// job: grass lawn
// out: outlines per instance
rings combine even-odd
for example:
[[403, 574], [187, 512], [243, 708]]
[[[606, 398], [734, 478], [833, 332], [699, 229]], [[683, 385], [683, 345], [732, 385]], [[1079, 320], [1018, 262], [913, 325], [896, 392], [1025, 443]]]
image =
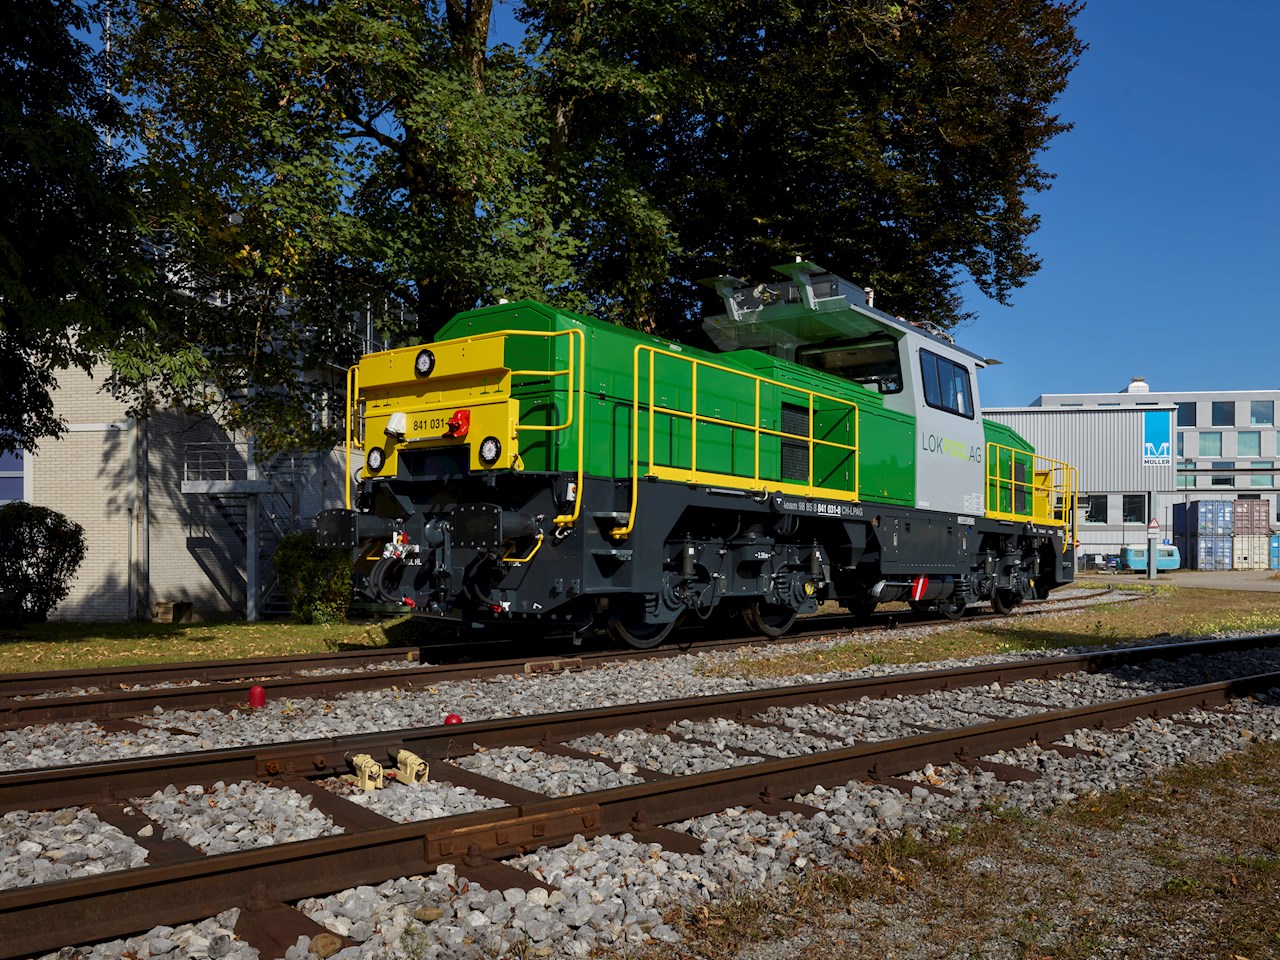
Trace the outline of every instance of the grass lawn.
[[237, 659], [398, 645], [407, 618], [402, 617], [378, 623], [299, 624], [272, 622], [217, 622], [189, 624], [51, 622], [16, 628], [0, 628], [0, 673], [77, 669], [133, 664]]

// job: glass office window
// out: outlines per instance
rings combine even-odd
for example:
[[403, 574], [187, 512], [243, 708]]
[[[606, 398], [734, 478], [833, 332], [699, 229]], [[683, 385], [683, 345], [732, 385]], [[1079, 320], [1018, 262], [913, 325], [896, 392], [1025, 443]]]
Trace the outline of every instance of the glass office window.
[[1090, 523], [1107, 523], [1108, 517], [1108, 495], [1088, 495], [1084, 498], [1086, 511], [1085, 522]]
[[1261, 446], [1260, 439], [1262, 434], [1258, 431], [1242, 431], [1237, 434], [1238, 442], [1237, 456], [1243, 457], [1252, 456], [1261, 456]]
[[1124, 494], [1122, 505], [1122, 515], [1124, 523], [1145, 523], [1147, 518], [1145, 517], [1146, 507], [1146, 496], [1142, 494]]
[[1222, 456], [1222, 432], [1217, 432], [1207, 431], [1199, 433], [1199, 456], [1205, 457]]
[[1269, 426], [1274, 424], [1274, 401], [1268, 400], [1255, 400], [1250, 402], [1250, 425]]
[[0, 452], [0, 503], [5, 503], [10, 501], [21, 500], [23, 496], [23, 457], [21, 453]]
[[1211, 426], [1235, 426], [1235, 401], [1213, 401], [1211, 405]]
[[1185, 441], [1186, 433], [1180, 431], [1177, 435], [1177, 455], [1180, 457], [1185, 456]]
[[[1211, 475], [1211, 486], [1235, 486], [1235, 478], [1234, 474], [1215, 475]], [[1214, 461], [1211, 465], [1214, 470], [1229, 470], [1234, 467], [1234, 463], [1229, 461]]]
[[1177, 402], [1177, 425], [1181, 427], [1192, 427], [1196, 426], [1196, 402]]
[[1185, 460], [1179, 462], [1178, 466], [1177, 485], [1178, 489], [1193, 488], [1196, 486], [1197, 477], [1193, 474], [1185, 474], [1180, 471], [1194, 469], [1195, 465], [1195, 461], [1189, 461]]
[[[1250, 485], [1254, 487], [1271, 487], [1273, 484], [1274, 474], [1250, 474]], [[1250, 461], [1250, 468], [1270, 468], [1274, 466], [1274, 461]]]

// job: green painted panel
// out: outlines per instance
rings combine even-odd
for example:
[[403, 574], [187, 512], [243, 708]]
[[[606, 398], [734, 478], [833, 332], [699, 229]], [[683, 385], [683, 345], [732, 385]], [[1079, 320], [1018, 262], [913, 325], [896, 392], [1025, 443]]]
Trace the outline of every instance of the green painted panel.
[[[751, 350], [715, 354], [528, 301], [459, 314], [440, 330], [441, 340], [509, 329], [552, 331], [581, 328], [586, 341], [584, 422], [555, 433], [521, 432], [521, 454], [526, 470], [576, 470], [577, 429], [585, 429], [585, 471], [595, 476], [627, 477], [631, 472], [633, 382], [638, 382], [642, 402], [638, 434], [642, 474], [648, 469], [650, 383], [656, 404], [726, 422], [697, 424], [697, 468], [751, 480], [756, 471], [756, 428], [783, 430], [783, 403], [809, 421], [809, 389], [858, 404], [858, 463], [848, 451], [816, 444], [812, 448], [763, 433], [759, 441], [759, 475], [763, 486], [783, 481], [785, 454], [791, 470], [813, 471], [815, 483], [835, 491], [848, 491], [858, 481], [861, 499], [907, 504], [914, 503], [914, 417], [886, 410], [879, 394], [853, 383]], [[513, 378], [513, 394], [520, 400], [522, 423], [544, 425], [565, 422], [569, 414], [564, 378], [528, 375]], [[686, 470], [694, 468], [693, 425], [688, 418], [657, 412], [652, 416], [655, 463]], [[546, 339], [515, 337], [508, 339], [506, 362], [511, 369], [547, 370], [568, 368], [568, 338]], [[842, 444], [854, 442], [853, 415], [845, 404], [819, 397], [812, 403], [814, 437]], [[692, 359], [780, 381], [792, 388], [765, 383], [721, 369], [698, 366], [696, 398]], [[637, 379], [636, 352], [638, 345], [676, 353], [675, 357], [641, 351]]]

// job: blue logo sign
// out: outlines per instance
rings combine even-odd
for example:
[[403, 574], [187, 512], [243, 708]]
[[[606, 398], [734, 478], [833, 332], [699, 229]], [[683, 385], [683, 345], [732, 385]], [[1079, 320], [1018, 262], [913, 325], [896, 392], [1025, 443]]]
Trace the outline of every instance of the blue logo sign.
[[1166, 466], [1172, 464], [1172, 411], [1144, 411], [1143, 422], [1143, 466]]

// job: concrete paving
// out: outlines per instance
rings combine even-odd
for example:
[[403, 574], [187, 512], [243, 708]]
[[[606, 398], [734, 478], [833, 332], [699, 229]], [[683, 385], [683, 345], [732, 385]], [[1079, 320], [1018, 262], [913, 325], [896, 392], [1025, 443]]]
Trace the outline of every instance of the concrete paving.
[[[1207, 589], [1280, 593], [1280, 579], [1276, 570], [1230, 571], [1205, 571], [1180, 570], [1159, 572], [1157, 582], [1175, 584], [1180, 586]], [[1112, 579], [1127, 581], [1146, 581], [1146, 574], [1128, 573], [1091, 573], [1081, 574], [1081, 578], [1095, 579], [1102, 582]]]

